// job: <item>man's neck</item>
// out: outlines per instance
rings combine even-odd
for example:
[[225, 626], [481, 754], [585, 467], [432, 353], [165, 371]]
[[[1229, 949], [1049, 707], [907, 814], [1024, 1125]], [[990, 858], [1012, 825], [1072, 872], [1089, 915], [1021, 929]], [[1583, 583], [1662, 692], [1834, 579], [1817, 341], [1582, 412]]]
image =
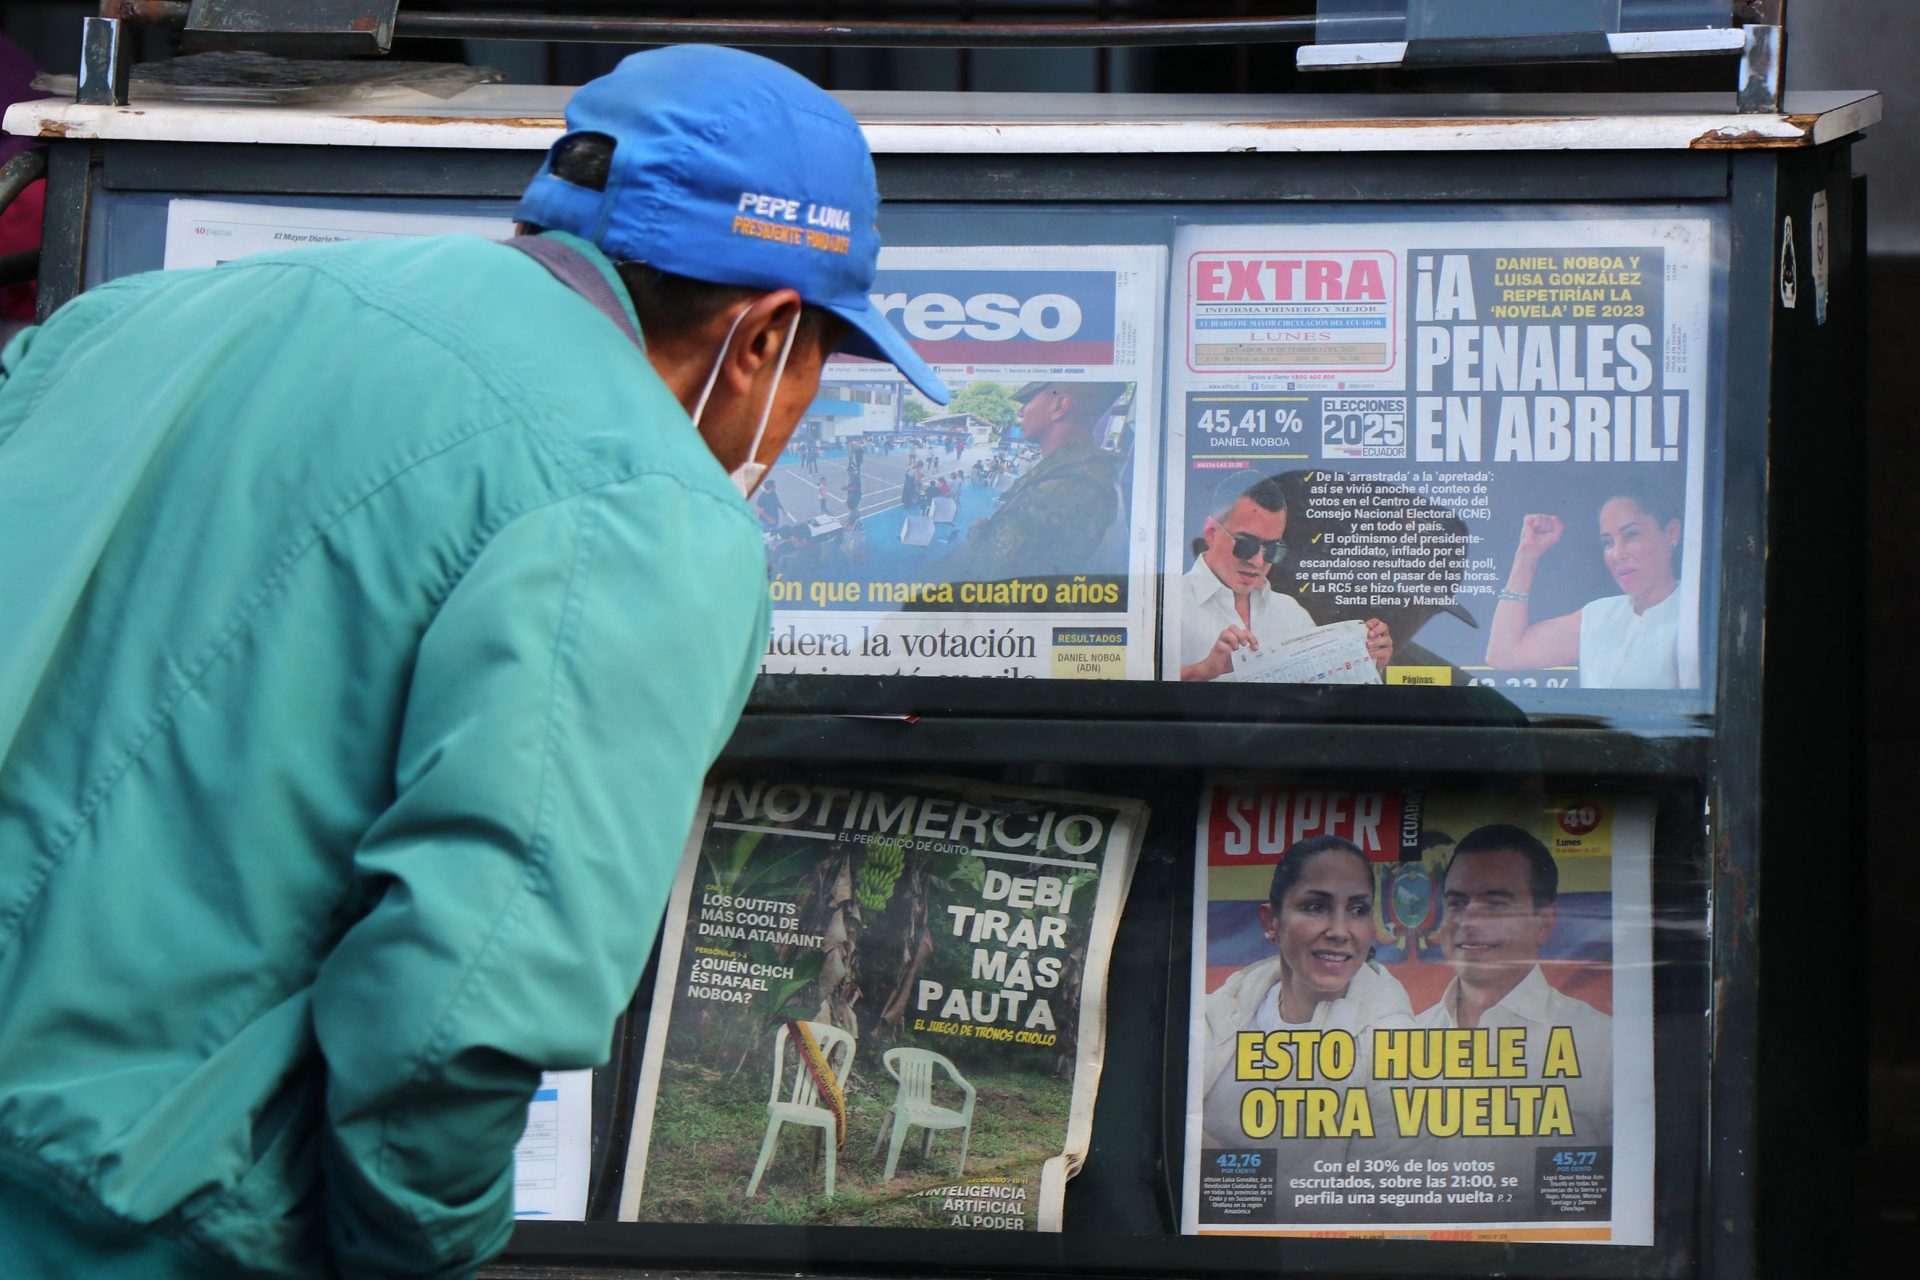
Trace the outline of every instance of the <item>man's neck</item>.
[[1460, 1027], [1477, 1027], [1485, 1013], [1512, 993], [1531, 971], [1532, 965], [1517, 972], [1510, 980], [1494, 984], [1470, 984], [1463, 976], [1458, 983], [1454, 1014], [1455, 1024]]
[[1071, 429], [1058, 429], [1042, 437], [1037, 444], [1043, 457], [1050, 456], [1071, 445], [1087, 442], [1084, 434], [1076, 428]]

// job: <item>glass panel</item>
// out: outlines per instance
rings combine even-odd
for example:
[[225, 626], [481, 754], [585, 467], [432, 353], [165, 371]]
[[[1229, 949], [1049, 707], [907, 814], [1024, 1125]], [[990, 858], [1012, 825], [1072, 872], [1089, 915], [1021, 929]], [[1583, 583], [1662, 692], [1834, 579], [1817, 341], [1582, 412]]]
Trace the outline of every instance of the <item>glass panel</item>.
[[[951, 708], [1260, 719], [1302, 713], [1294, 688], [1311, 688], [1317, 717], [1384, 722], [1461, 713], [1437, 688], [1498, 692], [1474, 715], [1578, 716], [1663, 734], [1698, 731], [1715, 677], [1725, 251], [1722, 215], [1705, 206], [1239, 205], [1127, 207], [900, 204], [883, 211], [884, 250], [874, 296], [956, 392], [944, 408], [917, 394], [888, 365], [840, 357], [759, 495], [776, 611], [757, 704], [791, 709], [901, 711], [906, 694], [871, 677], [970, 676], [940, 697]], [[505, 202], [182, 200], [120, 195], [94, 203], [111, 271], [207, 262], [304, 237], [506, 229]]]
[[1418, 0], [1409, 5], [1409, 38], [1431, 38], [1545, 34], [1582, 31], [1605, 31], [1617, 29], [1621, 0], [1552, 0], [1548, 3], [1511, 4], [1496, 0]]
[[1724, 252], [1712, 213], [1683, 208], [1549, 208], [1508, 217], [1477, 207], [1172, 208], [1151, 212], [920, 207], [888, 211], [876, 297], [956, 392], [952, 405], [934, 407], [883, 364], [836, 360], [814, 406], [758, 497], [774, 574], [775, 629], [764, 670], [771, 675], [957, 676], [1224, 685], [1255, 707], [1277, 684], [1493, 687], [1530, 712], [1692, 715], [1705, 709], [1712, 676], [1718, 362], [1714, 300]]
[[[913, 1271], [959, 1250], [980, 1273], [1219, 1275], [1261, 1273], [1670, 1276], [1690, 1269], [1705, 1119], [1706, 871], [1697, 791], [1685, 778], [1615, 787], [1520, 769], [1467, 774], [1020, 766], [954, 761], [929, 778], [827, 764], [726, 767], [710, 787], [671, 901], [658, 973], [638, 999], [633, 1124], [596, 1168], [595, 1221], [626, 1223], [598, 1247], [637, 1258], [681, 1257], [723, 1267], [778, 1255], [830, 1274], [851, 1265]], [[807, 1052], [797, 1027], [811, 1033], [839, 1096], [792, 1102]]]
[[1520, 36], [1584, 32], [1657, 31], [1728, 27], [1731, 22], [1731, 6], [1723, 0], [1534, 0], [1530, 3], [1514, 3], [1510, 0], [1317, 0], [1318, 43], [1357, 43], [1414, 39]]
[[[918, 401], [885, 366], [837, 361], [770, 487], [777, 626], [763, 688], [810, 710], [885, 707], [903, 685], [860, 691], [911, 660], [964, 711], [969, 694], [1016, 688], [1030, 718], [948, 736], [937, 778], [875, 772], [850, 731], [722, 767], [687, 850], [656, 975], [643, 984], [609, 1069], [544, 1085], [522, 1142], [522, 1209], [594, 1224], [550, 1226], [527, 1249], [603, 1263], [916, 1274], [959, 1260], [981, 1274], [1694, 1275], [1708, 1066], [1708, 867], [1701, 726], [1714, 708], [1727, 239], [1725, 210], [1705, 205], [900, 205], [885, 211], [880, 302], [960, 394], [944, 408]], [[504, 216], [505, 202], [183, 202], [172, 226], [367, 234], [373, 214]], [[1228, 641], [1226, 678], [1180, 680], [1206, 604], [1234, 611], [1253, 635], [1297, 609], [1315, 628], [1297, 648], [1266, 636], [1253, 656], [1315, 686], [1309, 703]], [[160, 265], [170, 212], [163, 198], [111, 196], [94, 204], [115, 272]], [[1447, 684], [1480, 707], [1665, 737], [1435, 724]], [[1065, 456], [1079, 460], [1056, 502], [1023, 504]], [[1329, 653], [1374, 684], [1326, 689]], [[1102, 731], [1070, 716], [1158, 718]], [[1650, 643], [1649, 613], [1672, 600], [1673, 623]], [[1376, 617], [1392, 647], [1382, 668], [1367, 643]], [[1039, 508], [1010, 536], [1004, 513]]]

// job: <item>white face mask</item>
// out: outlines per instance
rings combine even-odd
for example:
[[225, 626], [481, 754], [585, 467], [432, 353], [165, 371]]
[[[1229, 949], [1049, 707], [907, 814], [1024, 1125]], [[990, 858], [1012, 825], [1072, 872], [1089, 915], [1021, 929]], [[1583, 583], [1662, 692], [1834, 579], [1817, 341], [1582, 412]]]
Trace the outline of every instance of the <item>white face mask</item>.
[[[769, 422], [772, 406], [795, 340], [800, 313], [797, 308], [783, 343], [776, 365], [772, 387], [763, 405], [745, 461], [729, 473], [729, 479], [743, 498], [749, 497], [763, 480], [771, 466], [756, 460]], [[726, 335], [692, 412], [692, 423], [697, 430], [713, 387], [729, 350], [732, 338], [746, 313], [744, 308], [736, 317]]]

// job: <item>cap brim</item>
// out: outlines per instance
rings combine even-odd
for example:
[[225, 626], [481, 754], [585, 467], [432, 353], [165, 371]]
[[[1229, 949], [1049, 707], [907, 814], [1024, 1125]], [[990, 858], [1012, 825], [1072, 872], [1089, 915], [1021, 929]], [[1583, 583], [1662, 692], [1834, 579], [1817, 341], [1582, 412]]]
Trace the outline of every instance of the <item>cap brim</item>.
[[845, 352], [891, 363], [924, 395], [938, 405], [947, 405], [952, 397], [948, 388], [889, 321], [869, 305], [862, 307], [829, 306], [825, 308], [846, 322], [852, 328], [840, 348]]

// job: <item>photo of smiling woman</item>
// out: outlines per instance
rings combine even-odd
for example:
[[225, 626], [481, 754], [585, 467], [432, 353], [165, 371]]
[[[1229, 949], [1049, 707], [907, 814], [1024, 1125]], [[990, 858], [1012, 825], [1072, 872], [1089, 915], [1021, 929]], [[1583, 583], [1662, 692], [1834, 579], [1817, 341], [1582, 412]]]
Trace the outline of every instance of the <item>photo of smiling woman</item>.
[[1681, 594], [1675, 568], [1682, 527], [1674, 505], [1649, 493], [1617, 492], [1599, 508], [1598, 541], [1602, 561], [1621, 593], [1593, 600], [1572, 612], [1534, 623], [1529, 617], [1530, 598], [1537, 570], [1545, 554], [1560, 541], [1566, 526], [1557, 514], [1526, 514], [1510, 574], [1492, 616], [1486, 660], [1493, 669], [1534, 669], [1578, 665], [1581, 688], [1678, 688], [1678, 642]]
[[1289, 846], [1275, 867], [1267, 902], [1259, 907], [1262, 930], [1277, 954], [1236, 970], [1205, 998], [1203, 1141], [1207, 1146], [1236, 1147], [1275, 1145], [1274, 1139], [1250, 1139], [1242, 1125], [1242, 1100], [1252, 1088], [1273, 1089], [1277, 1081], [1242, 1082], [1235, 1078], [1236, 1042], [1241, 1031], [1343, 1030], [1353, 1034], [1362, 1052], [1374, 1026], [1412, 1026], [1412, 1008], [1402, 984], [1371, 958], [1376, 937], [1373, 866], [1355, 844], [1336, 836], [1316, 836]]

